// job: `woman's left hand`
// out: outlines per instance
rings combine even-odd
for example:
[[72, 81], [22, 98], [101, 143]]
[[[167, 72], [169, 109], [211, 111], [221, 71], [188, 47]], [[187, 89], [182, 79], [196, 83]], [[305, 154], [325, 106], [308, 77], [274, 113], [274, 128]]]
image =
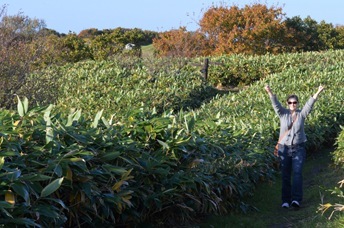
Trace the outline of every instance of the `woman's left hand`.
[[324, 88], [321, 84], [318, 89], [318, 93], [322, 92]]
[[313, 96], [314, 99], [317, 99], [318, 95], [324, 90], [324, 88], [321, 84], [318, 88], [318, 90]]

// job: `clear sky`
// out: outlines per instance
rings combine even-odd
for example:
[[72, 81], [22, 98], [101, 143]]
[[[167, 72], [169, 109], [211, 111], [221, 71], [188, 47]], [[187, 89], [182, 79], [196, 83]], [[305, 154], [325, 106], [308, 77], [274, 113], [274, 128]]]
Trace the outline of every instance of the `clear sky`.
[[246, 4], [259, 3], [282, 7], [287, 17], [299, 16], [303, 19], [308, 16], [319, 22], [323, 20], [334, 25], [344, 25], [344, 0], [265, 0], [261, 1], [257, 0], [226, 0], [228, 1], [207, 0], [102, 0], [0, 0], [0, 6], [7, 5], [7, 15], [15, 15], [20, 12], [31, 18], [35, 18], [44, 20], [48, 28], [53, 29], [60, 33], [64, 33], [73, 32], [78, 33], [82, 30], [91, 28], [104, 29], [113, 29], [118, 27], [129, 28], [136, 28], [161, 32], [185, 26], [190, 31], [198, 28], [197, 23], [200, 19], [207, 8], [213, 4], [218, 5], [222, 2], [229, 6], [235, 4], [241, 7]]

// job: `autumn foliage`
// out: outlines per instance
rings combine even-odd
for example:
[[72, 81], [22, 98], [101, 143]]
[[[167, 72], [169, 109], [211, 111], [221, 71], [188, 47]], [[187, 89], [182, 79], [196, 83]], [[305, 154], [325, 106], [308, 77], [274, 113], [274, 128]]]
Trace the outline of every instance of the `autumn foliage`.
[[153, 39], [153, 44], [156, 50], [158, 55], [162, 56], [179, 57], [181, 56], [186, 57], [191, 57], [200, 55], [202, 56], [211, 54], [210, 49], [208, 46], [208, 41], [205, 35], [199, 31], [193, 32], [188, 32], [185, 27], [180, 27], [179, 29], [168, 31], [160, 34], [158, 38]]
[[303, 20], [299, 17], [287, 18], [286, 19], [281, 7], [273, 6], [269, 7], [263, 4], [251, 4], [241, 8], [235, 5], [230, 7], [223, 5], [210, 7], [204, 14], [199, 23], [200, 28], [194, 32], [187, 32], [185, 28], [160, 33], [158, 38], [154, 39], [153, 43], [158, 55], [163, 56], [204, 56], [208, 55], [217, 56], [225, 54], [257, 54], [259, 55], [268, 53], [275, 54], [286, 52], [313, 51], [343, 48], [343, 39], [341, 31], [330, 24], [323, 22], [319, 24], [309, 17]]
[[215, 46], [212, 54], [216, 55], [232, 53], [263, 54], [267, 52], [277, 53], [281, 51], [281, 42], [284, 36], [283, 29], [283, 25], [281, 24], [282, 16], [282, 8], [267, 8], [267, 5], [256, 4], [251, 6], [246, 6], [242, 9], [235, 6], [229, 8], [221, 6], [222, 7], [213, 7], [206, 12], [200, 22], [201, 30], [204, 33], [208, 35], [209, 41]]
[[0, 86], [0, 107], [11, 107], [13, 96], [25, 82], [26, 74], [34, 69], [33, 63], [37, 62], [44, 50], [44, 46], [37, 42], [33, 42], [33, 40], [40, 40], [41, 34], [37, 32], [44, 26], [44, 22], [37, 19], [31, 19], [21, 14], [18, 14], [14, 16], [1, 17], [6, 13], [5, 8], [0, 8]]
[[[211, 6], [205, 13], [199, 23], [200, 29], [193, 33], [189, 33], [183, 28], [166, 32], [160, 34], [159, 38], [155, 39], [153, 43], [159, 54], [163, 56], [172, 55], [171, 50], [175, 53], [182, 52], [187, 56], [222, 55], [222, 54], [241, 53], [251, 54], [278, 53], [283, 51], [283, 44], [285, 36], [285, 30], [284, 26], [281, 22], [283, 17], [282, 9], [273, 7], [268, 8], [265, 4], [255, 4], [251, 6], [247, 5], [242, 9], [237, 6], [228, 7], [224, 6]], [[183, 47], [184, 44], [188, 47]]]

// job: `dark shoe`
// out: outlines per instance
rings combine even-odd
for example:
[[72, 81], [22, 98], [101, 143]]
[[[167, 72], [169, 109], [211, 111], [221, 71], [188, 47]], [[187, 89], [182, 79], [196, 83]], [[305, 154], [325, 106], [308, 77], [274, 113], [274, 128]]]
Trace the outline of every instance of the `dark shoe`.
[[292, 200], [291, 206], [298, 208], [300, 207], [300, 203], [298, 201], [294, 200], [293, 202]]
[[289, 203], [286, 202], [282, 204], [282, 208], [289, 208]]

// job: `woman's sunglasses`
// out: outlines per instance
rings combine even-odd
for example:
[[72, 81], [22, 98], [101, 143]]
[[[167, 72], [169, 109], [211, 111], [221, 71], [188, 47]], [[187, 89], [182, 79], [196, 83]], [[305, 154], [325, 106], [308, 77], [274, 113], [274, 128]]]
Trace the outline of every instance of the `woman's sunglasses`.
[[299, 102], [295, 101], [293, 102], [288, 102], [288, 104], [297, 104]]

